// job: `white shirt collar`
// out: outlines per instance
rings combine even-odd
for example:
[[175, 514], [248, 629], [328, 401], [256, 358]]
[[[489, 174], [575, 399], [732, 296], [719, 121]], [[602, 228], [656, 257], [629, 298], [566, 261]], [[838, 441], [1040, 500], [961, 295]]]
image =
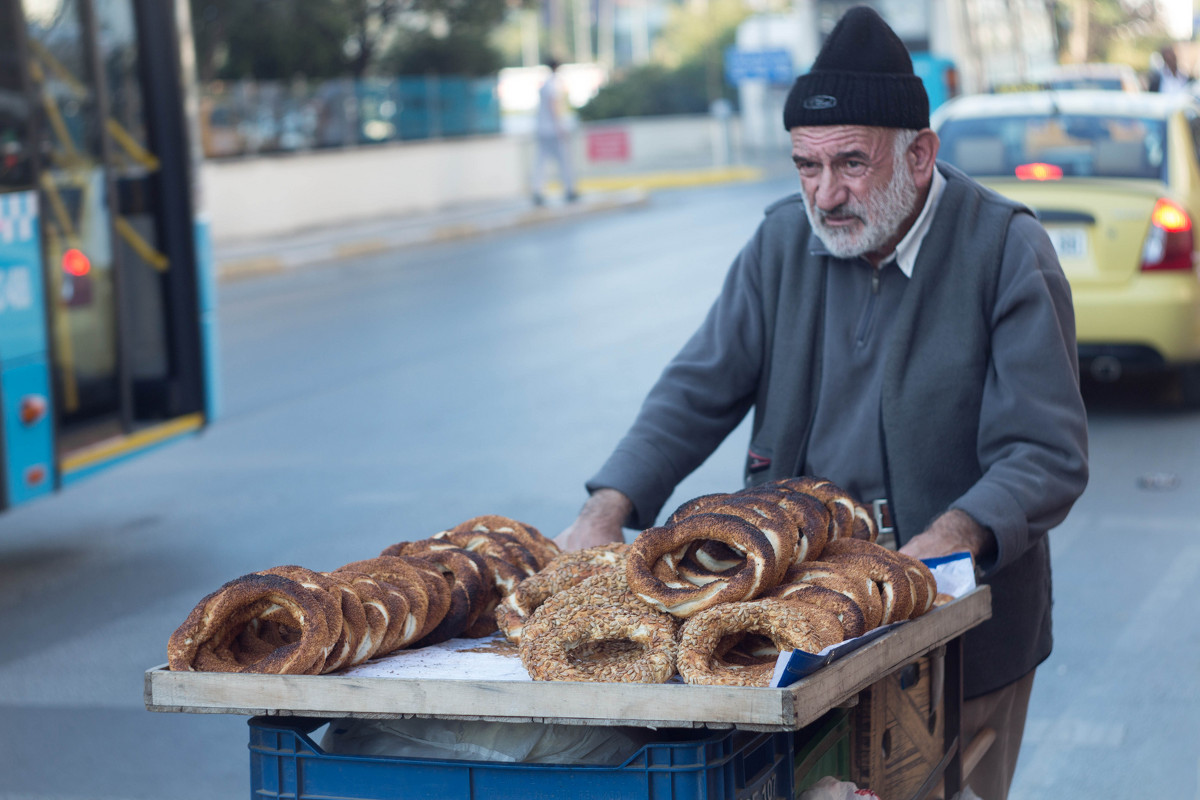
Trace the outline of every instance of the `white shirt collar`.
[[935, 166], [929, 192], [922, 210], [913, 225], [897, 245], [894, 252], [882, 263], [885, 264], [894, 261], [905, 276], [911, 279], [920, 247], [930, 228], [947, 181]]

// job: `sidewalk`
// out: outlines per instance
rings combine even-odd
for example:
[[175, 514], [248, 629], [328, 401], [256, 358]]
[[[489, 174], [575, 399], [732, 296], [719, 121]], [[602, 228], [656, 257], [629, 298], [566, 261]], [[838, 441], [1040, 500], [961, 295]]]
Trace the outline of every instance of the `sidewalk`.
[[384, 252], [411, 246], [465, 238], [508, 229], [551, 222], [589, 214], [644, 205], [653, 190], [761, 179], [763, 171], [752, 166], [731, 167], [581, 179], [579, 201], [567, 204], [552, 191], [545, 206], [535, 206], [526, 198], [467, 205], [397, 218], [377, 219], [305, 232], [237, 242], [214, 243], [214, 256], [218, 280], [232, 280], [269, 274], [355, 256]]

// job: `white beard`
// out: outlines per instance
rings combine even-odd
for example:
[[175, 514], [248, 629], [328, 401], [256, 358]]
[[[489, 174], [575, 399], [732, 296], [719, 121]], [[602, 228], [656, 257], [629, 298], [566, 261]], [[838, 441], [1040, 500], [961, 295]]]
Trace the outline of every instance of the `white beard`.
[[[891, 179], [882, 192], [861, 203], [853, 199], [829, 212], [814, 209], [807, 192], [801, 192], [810, 224], [832, 255], [844, 259], [855, 258], [880, 249], [894, 236], [903, 222], [914, 210], [919, 194], [911, 173], [902, 158], [897, 158]], [[824, 220], [829, 214], [839, 217], [854, 216], [862, 222], [860, 228], [830, 226]]]

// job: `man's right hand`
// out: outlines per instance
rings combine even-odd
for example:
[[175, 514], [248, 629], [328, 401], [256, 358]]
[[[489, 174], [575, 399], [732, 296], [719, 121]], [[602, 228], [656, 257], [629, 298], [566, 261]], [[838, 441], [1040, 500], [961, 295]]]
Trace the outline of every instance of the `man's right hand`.
[[585, 503], [576, 520], [553, 540], [564, 551], [580, 550], [599, 545], [623, 542], [623, 524], [633, 509], [632, 501], [617, 489], [597, 489]]

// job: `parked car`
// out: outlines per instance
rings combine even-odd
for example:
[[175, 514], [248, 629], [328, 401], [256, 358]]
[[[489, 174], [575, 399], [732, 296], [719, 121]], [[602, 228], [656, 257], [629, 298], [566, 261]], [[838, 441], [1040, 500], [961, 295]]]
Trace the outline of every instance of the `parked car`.
[[1072, 91], [963, 96], [938, 109], [931, 122], [942, 141], [939, 157], [1001, 193], [1027, 205], [1040, 217], [1057, 251], [1073, 292], [1081, 368], [1101, 380], [1116, 380], [1121, 374], [1152, 370], [1178, 374], [1184, 403], [1200, 408], [1200, 291], [1195, 226], [1200, 217], [1200, 164], [1196, 147], [1200, 137], [1200, 105], [1190, 96], [1100, 91]]

